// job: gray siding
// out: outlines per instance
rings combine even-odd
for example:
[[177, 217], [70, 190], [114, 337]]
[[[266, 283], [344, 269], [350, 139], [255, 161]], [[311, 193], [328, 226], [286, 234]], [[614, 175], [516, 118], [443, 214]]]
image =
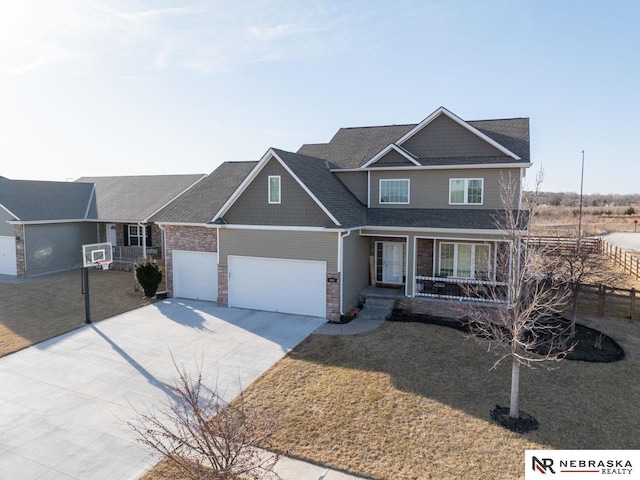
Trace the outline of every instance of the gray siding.
[[370, 165], [372, 167], [378, 167], [401, 166], [415, 166], [415, 164], [399, 153], [395, 150], [391, 150], [381, 158], [375, 163]]
[[259, 257], [319, 261], [327, 261], [327, 272], [337, 272], [338, 242], [338, 232], [318, 232], [278, 230], [232, 229], [220, 228], [219, 264], [228, 265], [228, 255], [250, 256]]
[[25, 225], [26, 257], [26, 271], [28, 276], [79, 268], [82, 264], [82, 245], [98, 242], [97, 226], [93, 223], [69, 223], [63, 224]]
[[[464, 169], [430, 170], [380, 171], [371, 171], [371, 208], [398, 208], [398, 205], [379, 204], [379, 179], [410, 179], [410, 203], [401, 208], [448, 208], [489, 209], [502, 209], [501, 192], [501, 177], [507, 178], [511, 177], [516, 179], [520, 179], [520, 169], [515, 168], [511, 169]], [[483, 205], [449, 205], [449, 180], [456, 178], [484, 178]], [[517, 198], [514, 207], [517, 207], [519, 198]]]
[[402, 147], [420, 158], [474, 157], [487, 156], [499, 156], [504, 154], [491, 145], [443, 114], [438, 117], [401, 145]]
[[[309, 226], [327, 227], [335, 225], [309, 195], [276, 159], [272, 159], [264, 167], [224, 216], [224, 220], [230, 224], [255, 225]], [[269, 175], [279, 175], [281, 179], [281, 204], [268, 204], [268, 179]]]
[[367, 172], [336, 172], [336, 175], [342, 182], [354, 195], [362, 203], [366, 206], [368, 199]]
[[343, 239], [343, 261], [342, 276], [343, 314], [347, 314], [352, 308], [356, 307], [358, 299], [358, 292], [370, 284], [369, 269], [369, 248], [370, 242], [369, 237], [361, 237], [356, 230]]
[[14, 236], [14, 226], [7, 223], [8, 220], [14, 220], [14, 217], [9, 214], [2, 208], [0, 208], [0, 236]]

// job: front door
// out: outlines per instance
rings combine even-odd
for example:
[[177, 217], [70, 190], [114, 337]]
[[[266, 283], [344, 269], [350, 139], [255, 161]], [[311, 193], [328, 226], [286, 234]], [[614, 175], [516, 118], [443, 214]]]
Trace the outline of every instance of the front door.
[[117, 245], [116, 225], [114, 224], [106, 224], [106, 241], [111, 243], [113, 247]]
[[404, 244], [399, 242], [384, 242], [383, 245], [382, 272], [382, 282], [389, 284], [403, 284], [403, 256]]

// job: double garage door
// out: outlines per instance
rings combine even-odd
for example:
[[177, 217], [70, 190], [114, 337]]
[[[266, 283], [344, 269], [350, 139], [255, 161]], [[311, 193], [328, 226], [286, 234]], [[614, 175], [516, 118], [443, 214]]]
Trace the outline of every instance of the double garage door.
[[16, 254], [16, 247], [15, 238], [12, 236], [0, 236], [0, 274], [11, 275], [17, 275]]
[[228, 302], [230, 307], [245, 308], [320, 317], [326, 317], [326, 262], [237, 256], [228, 256]]
[[[228, 305], [232, 307], [252, 309], [321, 317], [326, 317], [326, 262], [238, 256], [228, 256]], [[216, 301], [218, 296], [218, 253], [173, 250], [173, 277], [175, 297]]]

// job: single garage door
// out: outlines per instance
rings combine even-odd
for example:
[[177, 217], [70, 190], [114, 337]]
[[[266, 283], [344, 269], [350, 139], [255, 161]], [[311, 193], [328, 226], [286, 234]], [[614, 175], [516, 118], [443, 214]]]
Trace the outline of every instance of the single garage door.
[[229, 279], [228, 288], [229, 307], [235, 307], [322, 317], [326, 316], [326, 262], [250, 257], [228, 256]]
[[16, 249], [15, 238], [11, 236], [0, 236], [0, 274], [11, 275], [17, 275], [16, 254]]
[[179, 251], [175, 250], [172, 252], [173, 264], [173, 293], [175, 297], [212, 301], [216, 301], [218, 296], [218, 253], [187, 251]]

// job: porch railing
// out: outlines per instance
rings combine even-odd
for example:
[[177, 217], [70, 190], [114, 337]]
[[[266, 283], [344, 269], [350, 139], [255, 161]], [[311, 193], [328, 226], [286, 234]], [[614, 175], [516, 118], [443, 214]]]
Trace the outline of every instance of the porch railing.
[[[143, 255], [143, 246], [112, 246], [113, 261], [128, 263], [134, 263], [140, 259]], [[154, 259], [161, 259], [162, 257], [160, 247], [147, 247], [147, 257], [150, 257]]]
[[483, 280], [442, 277], [436, 277], [416, 276], [415, 296], [421, 297], [442, 298], [460, 300], [472, 300], [480, 302], [501, 303], [506, 303], [508, 298], [508, 284], [503, 282], [496, 282]]

